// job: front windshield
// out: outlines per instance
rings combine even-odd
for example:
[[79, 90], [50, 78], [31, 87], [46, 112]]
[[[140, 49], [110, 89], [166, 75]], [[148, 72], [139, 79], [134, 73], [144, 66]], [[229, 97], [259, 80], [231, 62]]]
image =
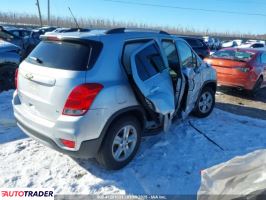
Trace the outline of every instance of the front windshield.
[[230, 50], [221, 50], [217, 52], [212, 55], [211, 57], [215, 58], [219, 58], [235, 60], [239, 60], [248, 61], [252, 59], [255, 53], [251, 52], [244, 51]]

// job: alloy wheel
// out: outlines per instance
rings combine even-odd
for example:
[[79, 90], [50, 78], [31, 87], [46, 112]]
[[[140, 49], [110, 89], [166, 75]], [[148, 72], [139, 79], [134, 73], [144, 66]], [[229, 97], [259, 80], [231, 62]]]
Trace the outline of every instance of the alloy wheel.
[[126, 160], [132, 153], [133, 152], [137, 142], [137, 131], [135, 127], [131, 125], [127, 125], [123, 127], [123, 128], [119, 130], [114, 138], [112, 146], [112, 153], [113, 157], [115, 160], [120, 162]]
[[209, 112], [212, 107], [213, 102], [213, 98], [211, 93], [208, 91], [207, 91], [203, 93], [202, 94], [199, 101], [199, 109], [202, 113], [206, 113]]

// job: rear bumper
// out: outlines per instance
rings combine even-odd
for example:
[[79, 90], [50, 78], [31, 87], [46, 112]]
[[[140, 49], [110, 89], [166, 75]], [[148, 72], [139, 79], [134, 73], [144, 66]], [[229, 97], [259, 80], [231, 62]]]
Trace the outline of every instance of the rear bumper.
[[254, 74], [248, 73], [243, 73], [241, 72], [232, 74], [220, 73], [218, 71], [217, 75], [218, 85], [224, 86], [235, 87], [248, 90], [252, 90], [256, 82], [257, 81], [255, 76], [252, 75]]
[[59, 152], [63, 153], [72, 157], [79, 158], [87, 159], [88, 158], [92, 158], [96, 156], [100, 147], [102, 140], [102, 138], [98, 138], [93, 140], [84, 141], [82, 142], [78, 151], [71, 151], [60, 148], [52, 139], [48, 137], [43, 135], [36, 131], [28, 127], [21, 122], [17, 120], [17, 124], [21, 130], [29, 136], [33, 138], [43, 144]]
[[[75, 117], [61, 116], [54, 122], [49, 121], [39, 117], [31, 112], [22, 105], [20, 101], [16, 90], [13, 96], [12, 104], [13, 104], [14, 115], [21, 130], [31, 137], [35, 139], [41, 143], [54, 149], [58, 151], [74, 157], [83, 158], [88, 158], [95, 157], [100, 147], [101, 143], [103, 139], [105, 121], [108, 121], [107, 115], [104, 109], [95, 110], [91, 110], [85, 115], [81, 117]], [[75, 141], [75, 148], [70, 148], [66, 147], [61, 143], [61, 139]]]

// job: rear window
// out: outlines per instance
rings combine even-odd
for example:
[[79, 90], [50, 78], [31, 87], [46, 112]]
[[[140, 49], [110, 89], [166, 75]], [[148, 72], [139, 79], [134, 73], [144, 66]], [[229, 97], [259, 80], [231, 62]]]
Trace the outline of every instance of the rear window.
[[247, 61], [251, 60], [253, 57], [255, 53], [251, 52], [244, 51], [228, 50], [221, 50], [217, 52], [212, 55], [211, 57], [216, 58], [221, 58], [234, 60]]
[[31, 63], [36, 64], [40, 66], [59, 69], [79, 71], [84, 71], [88, 69], [92, 68], [98, 57], [102, 48], [102, 44], [98, 42], [89, 42], [85, 45], [77, 43], [72, 42], [52, 41], [42, 41], [29, 55], [26, 60]]

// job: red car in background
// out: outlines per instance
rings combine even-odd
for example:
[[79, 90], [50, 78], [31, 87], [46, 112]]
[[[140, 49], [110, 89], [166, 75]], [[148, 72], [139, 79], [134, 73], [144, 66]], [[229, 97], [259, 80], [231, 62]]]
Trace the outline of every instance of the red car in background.
[[253, 93], [257, 93], [260, 88], [266, 85], [266, 49], [252, 49], [226, 48], [218, 51], [212, 55], [208, 58], [204, 59], [204, 61], [212, 65], [216, 69], [217, 73], [217, 77], [218, 85], [225, 86], [236, 87], [236, 88], [248, 90]]

